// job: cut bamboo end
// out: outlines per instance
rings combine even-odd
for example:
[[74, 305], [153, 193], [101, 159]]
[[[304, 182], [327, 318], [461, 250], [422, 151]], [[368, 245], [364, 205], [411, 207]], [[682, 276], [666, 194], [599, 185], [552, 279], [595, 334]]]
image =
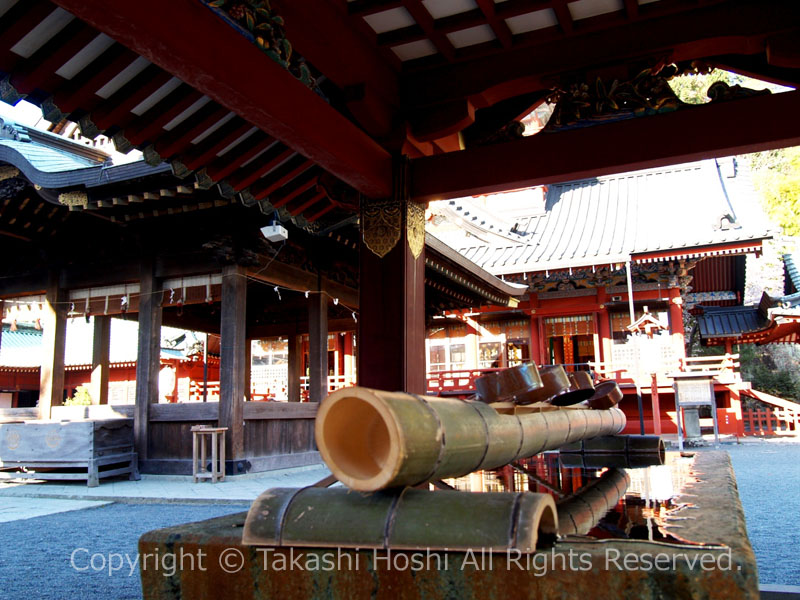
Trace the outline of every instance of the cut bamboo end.
[[413, 395], [354, 387], [333, 392], [322, 404], [318, 412], [315, 427], [317, 445], [323, 459], [334, 475], [349, 488], [359, 491], [374, 491], [391, 487], [414, 486], [431, 480], [464, 475], [481, 468], [490, 469], [588, 437], [619, 433], [625, 425], [624, 413], [617, 408], [601, 411], [582, 409], [559, 409], [515, 415], [502, 415], [486, 404], [446, 398], [425, 398]]
[[335, 476], [345, 485], [355, 490], [370, 491], [386, 487], [396, 476], [401, 464], [405, 441], [397, 420], [384, 400], [375, 390], [354, 387], [339, 390], [331, 394], [320, 406], [315, 425], [315, 437], [320, 454]]

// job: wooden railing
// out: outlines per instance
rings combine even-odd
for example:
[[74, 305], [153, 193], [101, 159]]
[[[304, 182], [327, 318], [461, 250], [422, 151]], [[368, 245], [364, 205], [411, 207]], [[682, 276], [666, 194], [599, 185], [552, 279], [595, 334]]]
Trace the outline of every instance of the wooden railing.
[[715, 376], [720, 383], [736, 383], [741, 381], [741, 377], [738, 370], [740, 366], [739, 358], [739, 354], [726, 354], [713, 356], [685, 357], [680, 359], [680, 370], [684, 372], [708, 372]]
[[[740, 366], [738, 354], [725, 354], [725, 355], [694, 357], [682, 357], [674, 361], [669, 361], [661, 364], [657, 375], [659, 384], [671, 385], [671, 379], [667, 378], [668, 373], [676, 371], [695, 373], [704, 372], [709, 373], [716, 378], [717, 382], [725, 384], [740, 383], [741, 377], [738, 370]], [[632, 383], [636, 368], [635, 365], [621, 362], [589, 362], [591, 369], [601, 378], [613, 379], [620, 383]]]
[[784, 409], [778, 408], [772, 409], [766, 408], [758, 410], [742, 410], [742, 416], [745, 435], [800, 435], [800, 410]]
[[[334, 376], [327, 376], [327, 388], [328, 394], [336, 390], [346, 387], [354, 386], [356, 383], [353, 378], [347, 375], [338, 375]], [[301, 393], [303, 397], [303, 401], [308, 401], [309, 377], [304, 376], [300, 378], [301, 382]]]
[[429, 372], [427, 376], [427, 389], [426, 393], [429, 395], [461, 395], [470, 394], [475, 392], [474, 380], [479, 377], [487, 373], [501, 370], [496, 368], [489, 368], [487, 369], [465, 369], [449, 371], [441, 371]]
[[[220, 395], [220, 381], [208, 381], [206, 387], [206, 402], [218, 402]], [[190, 402], [203, 402], [203, 385], [202, 381], [196, 381], [192, 380], [190, 383]]]

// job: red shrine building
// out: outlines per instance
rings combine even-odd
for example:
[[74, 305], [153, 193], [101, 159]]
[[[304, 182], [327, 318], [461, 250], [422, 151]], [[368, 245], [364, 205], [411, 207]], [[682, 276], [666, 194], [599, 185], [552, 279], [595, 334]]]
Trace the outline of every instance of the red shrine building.
[[[772, 237], [755, 195], [746, 162], [740, 159], [726, 158], [580, 180], [508, 192], [432, 203], [428, 212], [428, 231], [492, 274], [528, 290], [517, 306], [445, 313], [437, 317], [427, 334], [428, 393], [458, 393], [472, 389], [472, 381], [483, 369], [508, 367], [527, 361], [595, 371], [599, 376], [618, 379], [626, 394], [622, 404], [629, 416], [629, 431], [639, 430], [636, 389], [643, 390], [645, 429], [654, 431], [651, 397], [655, 388], [662, 433], [676, 433], [673, 385], [667, 374], [690, 366], [694, 361], [686, 356], [684, 319], [695, 305], [724, 307], [742, 305], [746, 254], [760, 254], [763, 240]], [[719, 358], [711, 368], [728, 372], [716, 380], [717, 403], [722, 430], [736, 433], [741, 423], [739, 392], [744, 385], [733, 368], [736, 359]], [[649, 322], [649, 333], [636, 334], [631, 324]]]

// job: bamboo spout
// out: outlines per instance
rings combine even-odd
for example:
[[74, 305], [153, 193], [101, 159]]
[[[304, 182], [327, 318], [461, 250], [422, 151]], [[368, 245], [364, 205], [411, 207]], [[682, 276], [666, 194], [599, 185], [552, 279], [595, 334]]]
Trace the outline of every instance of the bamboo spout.
[[247, 545], [364, 548], [403, 550], [466, 550], [478, 548], [495, 552], [516, 551], [530, 553], [556, 538], [558, 520], [552, 496], [528, 492], [475, 494], [457, 491], [431, 491], [409, 488], [365, 494], [342, 488], [312, 488], [275, 488], [267, 490], [256, 499], [248, 514], [243, 533], [243, 543]]
[[320, 406], [315, 425], [316, 442], [323, 459], [336, 477], [346, 486], [359, 491], [374, 491], [390, 487], [413, 486], [434, 479], [459, 476], [481, 469], [497, 468], [516, 460], [587, 438], [618, 433], [625, 427], [625, 417], [621, 410], [553, 409], [525, 414], [500, 414], [488, 404], [443, 398], [427, 397], [355, 387], [335, 391]]

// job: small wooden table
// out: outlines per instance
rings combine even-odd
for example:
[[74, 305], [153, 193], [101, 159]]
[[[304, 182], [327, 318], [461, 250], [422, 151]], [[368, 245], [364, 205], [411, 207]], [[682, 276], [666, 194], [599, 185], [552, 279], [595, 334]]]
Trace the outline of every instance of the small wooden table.
[[[212, 483], [224, 480], [225, 474], [225, 433], [228, 427], [211, 427], [198, 425], [191, 428], [193, 436], [193, 479], [195, 483], [202, 479], [211, 479]], [[210, 439], [211, 447], [211, 472], [206, 469], [206, 438]], [[200, 460], [198, 464], [198, 449]]]

